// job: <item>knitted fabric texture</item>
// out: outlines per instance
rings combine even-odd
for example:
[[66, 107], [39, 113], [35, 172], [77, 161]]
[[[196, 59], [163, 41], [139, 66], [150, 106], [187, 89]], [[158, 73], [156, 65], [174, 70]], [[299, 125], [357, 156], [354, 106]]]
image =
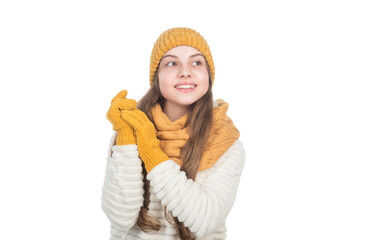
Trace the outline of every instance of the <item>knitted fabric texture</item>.
[[121, 117], [121, 112], [123, 109], [128, 110], [136, 109], [137, 102], [135, 100], [126, 98], [128, 92], [125, 90], [121, 90], [111, 101], [111, 105], [105, 117], [113, 124], [113, 130], [117, 131], [118, 133], [116, 144], [119, 145], [136, 144], [136, 140], [135, 140], [133, 128], [123, 121]]
[[148, 118], [145, 113], [137, 109], [133, 110], [123, 110], [121, 115], [123, 120], [129, 124], [134, 130], [136, 137], [139, 154], [141, 158], [145, 165], [145, 169], [146, 169], [148, 173], [157, 165], [164, 161], [169, 160], [169, 157], [164, 153], [160, 147], [160, 141], [157, 139], [155, 126], [152, 123]]
[[[226, 114], [229, 106], [224, 100], [217, 100], [218, 106], [214, 108], [214, 112], [212, 126], [207, 144], [203, 153], [199, 167], [199, 171], [201, 171], [209, 168], [216, 163], [216, 162], [237, 139], [239, 138], [240, 134], [238, 130], [234, 125], [231, 119]], [[169, 119], [165, 113], [163, 113], [160, 104], [156, 104], [151, 111], [157, 132], [157, 136], [160, 141], [160, 148], [167, 154], [169, 158], [173, 160], [181, 166], [182, 166], [182, 160], [180, 154], [181, 149], [185, 144], [189, 137], [189, 127], [184, 127], [187, 121], [189, 116], [188, 114], [173, 122]]]
[[215, 70], [214, 63], [211, 52], [209, 46], [206, 41], [199, 33], [192, 29], [180, 27], [181, 28], [173, 28], [169, 29], [162, 33], [156, 41], [152, 50], [150, 61], [150, 85], [152, 85], [154, 81], [154, 77], [158, 67], [160, 61], [163, 55], [169, 50], [175, 47], [180, 46], [190, 46], [195, 48], [203, 54], [209, 66], [210, 70], [210, 74], [213, 84], [215, 77]]
[[149, 207], [149, 213], [160, 221], [161, 227], [159, 231], [145, 232], [136, 224], [143, 204], [144, 185], [143, 181], [142, 162], [138, 154], [137, 145], [115, 145], [114, 143], [117, 133], [115, 132], [112, 138], [108, 152], [104, 182], [102, 193], [102, 208], [110, 222], [110, 240], [120, 240], [124, 239], [135, 240], [180, 240], [175, 228], [165, 217], [165, 212], [171, 211], [196, 236], [195, 240], [226, 240], [226, 219], [234, 204], [241, 174], [245, 164], [245, 152], [242, 144], [238, 139], [219, 159], [214, 166], [205, 171], [198, 172], [195, 181], [187, 178], [185, 173], [180, 170], [180, 166], [172, 160], [165, 161], [155, 167], [151, 172], [147, 174], [147, 178], [150, 182]]

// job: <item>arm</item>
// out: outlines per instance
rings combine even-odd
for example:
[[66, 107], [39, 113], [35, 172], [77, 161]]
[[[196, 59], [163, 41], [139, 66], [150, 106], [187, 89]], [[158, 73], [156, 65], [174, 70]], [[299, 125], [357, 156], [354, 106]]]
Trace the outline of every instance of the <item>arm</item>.
[[122, 231], [131, 228], [137, 221], [140, 209], [143, 204], [143, 183], [143, 179], [141, 163], [142, 163], [138, 155], [137, 146], [133, 144], [129, 145], [114, 145], [117, 137], [116, 131], [111, 140], [108, 153], [105, 176], [104, 183], [102, 190], [102, 210], [104, 211], [111, 223], [112, 228], [116, 231]]
[[208, 169], [210, 173], [206, 180], [200, 184], [190, 179], [186, 178], [185, 172], [180, 171], [180, 166], [171, 160], [165, 161], [155, 167], [148, 173], [147, 177], [150, 181], [153, 190], [161, 201], [163, 205], [166, 205], [168, 211], [172, 211], [173, 216], [178, 217], [179, 221], [184, 223], [197, 237], [205, 236], [215, 231], [225, 220], [232, 207], [235, 200], [241, 174], [244, 166], [245, 158], [245, 154], [244, 149], [240, 141], [236, 141], [228, 150], [217, 162], [212, 168]]

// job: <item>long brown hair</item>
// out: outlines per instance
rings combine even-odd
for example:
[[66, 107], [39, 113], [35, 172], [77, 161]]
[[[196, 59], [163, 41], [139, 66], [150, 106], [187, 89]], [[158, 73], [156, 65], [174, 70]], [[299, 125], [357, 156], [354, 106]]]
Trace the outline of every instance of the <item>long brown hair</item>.
[[[213, 106], [212, 83], [211, 77], [209, 77], [209, 90], [200, 99], [191, 105], [191, 111], [186, 125], [189, 126], [189, 138], [184, 146], [181, 150], [181, 159], [184, 161], [180, 170], [185, 172], [188, 179], [196, 180], [195, 179], [198, 170], [201, 158], [203, 152], [210, 134], [213, 115]], [[148, 208], [150, 195], [149, 190], [150, 183], [147, 178], [147, 173], [142, 162], [144, 180], [144, 202], [138, 217], [137, 225], [145, 232], [152, 230], [158, 231], [161, 226], [158, 219], [148, 212]], [[138, 103], [137, 107], [144, 112], [153, 123], [153, 118], [150, 110], [157, 102], [163, 106], [164, 100], [159, 88], [159, 83], [158, 74], [156, 70], [155, 80], [146, 94]], [[183, 223], [179, 221], [177, 217], [173, 217], [172, 212], [168, 212], [165, 205], [164, 210], [166, 220], [171, 224], [174, 225], [177, 233], [182, 240], [195, 239], [190, 231]], [[210, 73], [209, 67], [206, 61], [207, 71]]]

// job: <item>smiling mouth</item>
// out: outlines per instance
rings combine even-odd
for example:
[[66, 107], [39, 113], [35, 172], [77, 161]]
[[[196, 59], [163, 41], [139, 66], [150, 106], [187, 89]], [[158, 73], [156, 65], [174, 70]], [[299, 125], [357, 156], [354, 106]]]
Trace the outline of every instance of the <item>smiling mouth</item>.
[[183, 84], [181, 85], [176, 85], [175, 88], [178, 89], [193, 89], [198, 85], [192, 84]]
[[179, 91], [183, 93], [188, 93], [194, 91], [197, 86], [196, 84], [190, 83], [186, 83], [182, 84], [179, 84], [174, 87]]

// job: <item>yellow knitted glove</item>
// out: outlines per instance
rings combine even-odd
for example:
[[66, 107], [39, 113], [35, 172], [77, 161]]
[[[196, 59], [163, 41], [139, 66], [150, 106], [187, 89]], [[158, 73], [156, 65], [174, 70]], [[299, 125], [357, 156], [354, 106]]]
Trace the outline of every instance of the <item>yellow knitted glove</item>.
[[148, 118], [145, 113], [137, 109], [131, 110], [123, 110], [121, 115], [124, 121], [125, 121], [134, 129], [137, 141], [138, 150], [140, 157], [144, 163], [147, 173], [151, 171], [154, 167], [164, 161], [169, 160], [169, 158], [162, 150], [159, 145], [160, 141], [157, 139], [155, 126], [153, 124]]
[[135, 100], [126, 98], [127, 94], [127, 90], [122, 90], [112, 99], [110, 107], [106, 115], [107, 119], [113, 124], [113, 130], [117, 131], [118, 135], [116, 141], [116, 145], [121, 145], [136, 144], [133, 128], [123, 121], [121, 114], [123, 110], [129, 110], [136, 109], [137, 102]]

